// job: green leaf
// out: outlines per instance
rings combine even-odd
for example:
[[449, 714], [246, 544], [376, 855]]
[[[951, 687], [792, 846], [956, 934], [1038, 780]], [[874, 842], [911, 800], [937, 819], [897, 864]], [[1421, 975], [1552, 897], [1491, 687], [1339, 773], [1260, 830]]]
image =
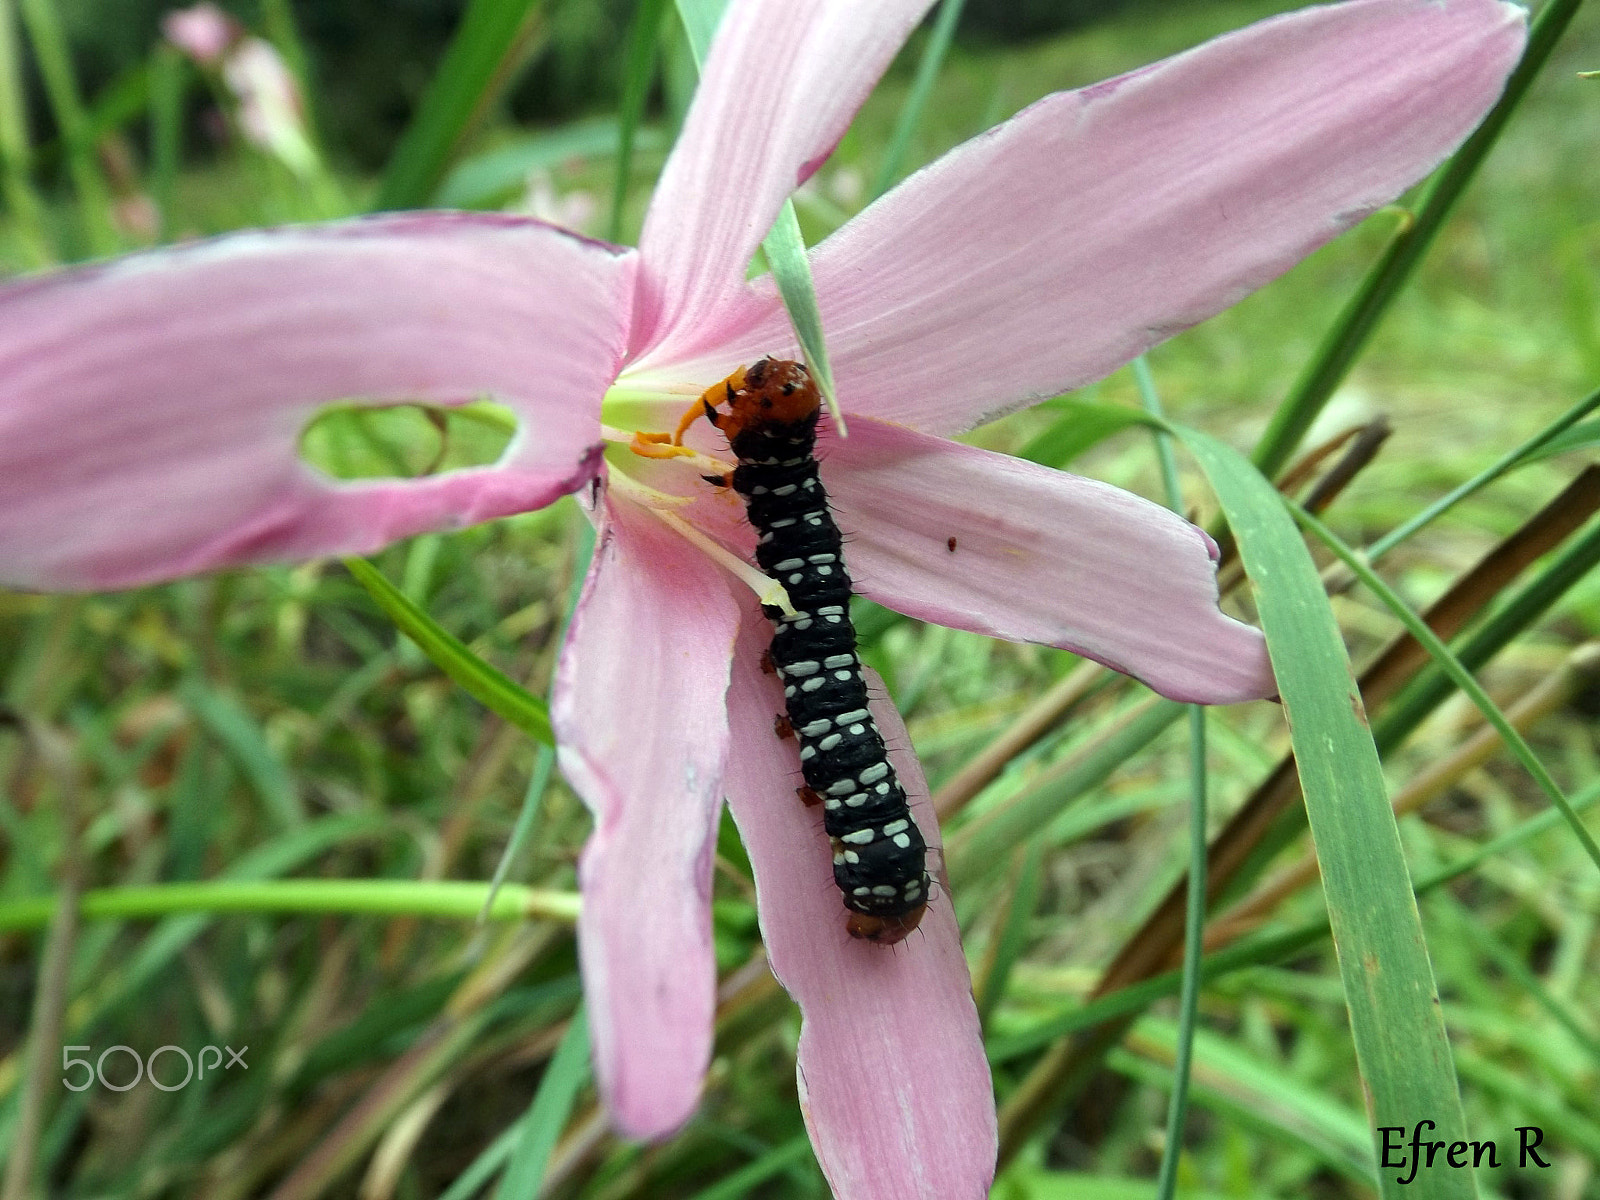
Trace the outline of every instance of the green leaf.
[[934, 26], [926, 42], [916, 75], [895, 126], [872, 192], [874, 198], [886, 192], [899, 176], [913, 134], [920, 120], [952, 40], [966, 0], [942, 0]]
[[[809, 368], [824, 397], [841, 437], [847, 432], [838, 401], [824, 340], [821, 319], [806, 250], [792, 202], [786, 200], [761, 246]], [[679, 14], [697, 66], [702, 66], [726, 4], [726, 0], [676, 0]]]
[[1576, 424], [1559, 435], [1550, 439], [1523, 457], [1522, 462], [1533, 462], [1571, 451], [1592, 449], [1600, 445], [1600, 419]]
[[[495, 207], [525, 189], [530, 170], [550, 168], [573, 159], [591, 159], [615, 153], [621, 132], [617, 121], [609, 117], [575, 122], [556, 129], [518, 137], [460, 162], [452, 169], [432, 197], [432, 204], [444, 207], [471, 208]], [[636, 130], [636, 143], [644, 149], [657, 150], [664, 145], [661, 135], [654, 129]]]
[[[1204, 433], [1173, 426], [1207, 475], [1235, 534], [1252, 584], [1287, 717], [1323, 883], [1356, 1049], [1374, 1126], [1412, 1126], [1422, 1118], [1436, 1122], [1438, 1138], [1465, 1140], [1465, 1126], [1451, 1054], [1413, 892], [1378, 757], [1340, 635], [1314, 563], [1274, 486], [1242, 456]], [[1477, 1191], [1469, 1174], [1445, 1171], [1419, 1174], [1411, 1187], [1401, 1188], [1390, 1173], [1380, 1177], [1385, 1196], [1473, 1197]]]
[[267, 740], [264, 731], [254, 717], [230, 698], [214, 690], [197, 677], [191, 677], [180, 685], [179, 694], [209, 733], [227, 749], [243, 770], [268, 811], [280, 829], [290, 829], [304, 823], [306, 816], [292, 777]]
[[473, 652], [397, 589], [371, 564], [359, 559], [347, 559], [344, 564], [396, 625], [445, 674], [486, 707], [545, 745], [555, 745], [546, 704]]
[[521, 1123], [519, 1135], [495, 1195], [497, 1200], [524, 1200], [539, 1193], [550, 1154], [561, 1130], [568, 1121], [579, 1090], [589, 1079], [589, 1042], [585, 1010], [580, 1006], [572, 1017], [567, 1030], [541, 1079], [533, 1101]]
[[467, 132], [507, 84], [527, 43], [541, 0], [471, 0], [437, 71], [388, 164], [372, 208], [379, 211], [420, 207], [428, 202]]
[[1121, 405], [1099, 403], [1062, 397], [1040, 404], [1040, 410], [1060, 413], [1058, 418], [1018, 450], [1018, 457], [1049, 467], [1063, 468], [1085, 451], [1107, 437], [1135, 424], [1151, 424], [1146, 413]]
[[1436, 633], [1355, 553], [1314, 516], [1296, 506], [1293, 516], [1324, 543], [1391, 611], [1452, 681], [1480, 710], [1489, 724], [1497, 730], [1505, 744], [1567, 820], [1575, 835], [1596, 866], [1600, 868], [1600, 847], [1580, 819], [1565, 795], [1521, 735], [1493, 702], [1469, 671]]
[[721, 17], [729, 0], [675, 0], [680, 19], [697, 69], [702, 67]]
[[621, 100], [617, 120], [618, 136], [616, 148], [615, 177], [607, 237], [615, 243], [622, 237], [622, 222], [633, 165], [633, 153], [662, 39], [667, 0], [640, 0], [630, 29]]
[[792, 201], [785, 202], [771, 231], [763, 243], [763, 250], [809, 368], [826, 401], [840, 437], [847, 432], [838, 401], [824, 341], [821, 316], [809, 267], [809, 261]]

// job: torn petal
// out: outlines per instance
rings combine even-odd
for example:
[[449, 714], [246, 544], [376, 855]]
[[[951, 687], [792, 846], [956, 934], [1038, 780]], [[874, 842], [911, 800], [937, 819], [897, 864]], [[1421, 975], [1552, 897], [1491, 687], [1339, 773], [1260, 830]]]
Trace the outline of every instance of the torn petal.
[[[19, 282], [0, 290], [0, 584], [45, 589], [110, 589], [250, 562], [370, 552], [397, 538], [536, 508], [582, 485], [598, 468], [599, 402], [623, 355], [635, 257], [527, 219], [439, 213], [240, 234]], [[517, 412], [523, 426], [499, 464], [424, 479], [341, 484], [314, 471], [299, 459], [299, 435], [320, 407], [336, 401], [461, 403], [488, 394]]]
[[585, 588], [562, 653], [551, 706], [562, 771], [596, 818], [580, 867], [583, 902], [579, 939], [597, 1074], [609, 1110], [621, 1131], [636, 1137], [665, 1137], [694, 1111], [710, 1054], [716, 981], [710, 922], [711, 877], [728, 739], [725, 708], [731, 653], [740, 617], [723, 574], [706, 557], [640, 507], [609, 503]]

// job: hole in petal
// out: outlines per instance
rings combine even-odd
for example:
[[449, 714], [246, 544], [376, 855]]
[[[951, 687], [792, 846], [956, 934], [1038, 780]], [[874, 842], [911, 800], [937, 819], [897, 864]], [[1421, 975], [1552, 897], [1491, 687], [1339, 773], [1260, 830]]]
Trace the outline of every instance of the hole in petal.
[[497, 462], [517, 430], [517, 418], [510, 408], [485, 400], [454, 408], [412, 404], [378, 407], [340, 403], [320, 410], [301, 433], [299, 455], [316, 469], [336, 479], [414, 478]]

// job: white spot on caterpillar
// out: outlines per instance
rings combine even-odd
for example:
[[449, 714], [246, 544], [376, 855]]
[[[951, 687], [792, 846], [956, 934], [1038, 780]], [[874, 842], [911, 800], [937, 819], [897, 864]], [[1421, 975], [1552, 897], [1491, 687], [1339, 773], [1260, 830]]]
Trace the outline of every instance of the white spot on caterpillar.
[[890, 836], [900, 833], [906, 829], [909, 823], [907, 819], [901, 818], [884, 826], [882, 831], [885, 836]]
[[832, 669], [853, 665], [855, 660], [853, 654], [839, 654], [826, 657], [823, 661], [823, 666], [827, 668]]
[[842, 734], [834, 733], [823, 738], [818, 744], [818, 748], [824, 752], [830, 751], [840, 744], [843, 739]]
[[[810, 692], [820, 689], [827, 681], [823, 676], [819, 676], [806, 680], [801, 686], [801, 691]], [[792, 688], [787, 693], [793, 695]]]
[[875, 831], [869, 827], [842, 836], [840, 840], [847, 843], [858, 845], [870, 844], [875, 838]]
[[889, 771], [888, 763], [881, 761], [865, 769], [859, 775], [859, 782], [863, 785], [871, 784], [885, 778]]
[[778, 667], [780, 674], [787, 676], [804, 676], [814, 674], [820, 670], [819, 664], [814, 660], [805, 660]]
[[804, 560], [797, 557], [791, 557], [776, 564], [772, 569], [774, 571], [792, 571], [802, 567], [804, 564]]
[[908, 834], [903, 833], [893, 837], [893, 841], [896, 846], [902, 849], [910, 848], [911, 840]]

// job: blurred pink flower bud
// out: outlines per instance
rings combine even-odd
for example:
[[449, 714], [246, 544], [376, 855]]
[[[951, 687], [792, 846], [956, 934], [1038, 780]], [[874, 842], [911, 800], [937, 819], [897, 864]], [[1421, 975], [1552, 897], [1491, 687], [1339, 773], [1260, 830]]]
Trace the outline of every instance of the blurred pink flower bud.
[[243, 34], [243, 26], [208, 0], [191, 7], [170, 12], [162, 20], [163, 34], [169, 42], [202, 66], [215, 68], [228, 50]]

